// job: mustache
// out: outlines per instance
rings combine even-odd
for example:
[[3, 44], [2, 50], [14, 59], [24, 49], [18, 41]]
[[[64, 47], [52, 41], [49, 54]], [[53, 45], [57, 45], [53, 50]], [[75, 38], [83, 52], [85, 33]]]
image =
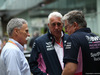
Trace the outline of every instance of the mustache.
[[31, 38], [28, 36], [27, 35], [26, 40], [29, 40]]

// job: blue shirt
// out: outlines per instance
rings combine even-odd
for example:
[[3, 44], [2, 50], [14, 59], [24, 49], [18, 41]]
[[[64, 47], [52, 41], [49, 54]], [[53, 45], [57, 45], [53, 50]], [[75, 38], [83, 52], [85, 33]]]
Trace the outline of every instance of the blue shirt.
[[[1, 56], [2, 60], [3, 60], [7, 71], [7, 75], [31, 75], [31, 74], [28, 62], [24, 55], [23, 51], [23, 49], [24, 51], [23, 46], [13, 39], [10, 38], [9, 40], [13, 42], [11, 43], [12, 42], [7, 42], [2, 51]], [[13, 43], [14, 43], [16, 43], [14, 44]]]
[[5, 71], [6, 70], [5, 67], [4, 63], [1, 58], [0, 56], [0, 75], [7, 75]]

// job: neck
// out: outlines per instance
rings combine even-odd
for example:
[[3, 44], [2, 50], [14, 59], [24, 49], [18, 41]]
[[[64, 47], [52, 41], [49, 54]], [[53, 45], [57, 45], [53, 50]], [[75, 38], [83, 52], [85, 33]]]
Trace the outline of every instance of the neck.
[[14, 37], [9, 37], [11, 38], [18, 42], [19, 43], [23, 46], [25, 45], [20, 42], [20, 39], [17, 38], [13, 36]]
[[9, 38], [15, 39], [13, 40], [17, 41], [17, 38], [12, 36], [10, 37]]
[[55, 37], [55, 41], [60, 43], [61, 38], [61, 34], [59, 37]]

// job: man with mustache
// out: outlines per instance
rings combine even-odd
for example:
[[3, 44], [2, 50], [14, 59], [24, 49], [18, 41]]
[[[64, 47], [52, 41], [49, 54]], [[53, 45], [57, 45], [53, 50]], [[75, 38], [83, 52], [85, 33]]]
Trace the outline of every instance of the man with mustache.
[[31, 75], [31, 74], [28, 62], [24, 55], [23, 50], [24, 52], [24, 47], [23, 47], [25, 43], [26, 45], [28, 38], [30, 35], [28, 31], [28, 25], [27, 21], [21, 18], [14, 18], [10, 20], [7, 25], [7, 31], [9, 38], [8, 42], [6, 44], [3, 48], [1, 54], [1, 58], [3, 61], [5, 65], [6, 69], [6, 73], [8, 73], [5, 75]]

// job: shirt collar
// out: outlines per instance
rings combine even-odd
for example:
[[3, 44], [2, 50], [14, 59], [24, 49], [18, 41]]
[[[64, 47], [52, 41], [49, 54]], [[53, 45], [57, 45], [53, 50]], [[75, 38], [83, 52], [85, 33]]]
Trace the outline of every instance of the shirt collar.
[[15, 43], [23, 53], [24, 50], [24, 47], [19, 43], [15, 40], [11, 38], [9, 38], [9, 40]]
[[[53, 35], [51, 33], [49, 29], [47, 34], [49, 38], [52, 42], [53, 46], [55, 42], [55, 39]], [[64, 31], [62, 29], [61, 33], [61, 37], [62, 39], [64, 35]]]
[[86, 32], [91, 33], [91, 29], [89, 28], [82, 28], [76, 31], [74, 32]]
[[64, 35], [63, 31], [62, 30], [61, 33], [61, 39]]

